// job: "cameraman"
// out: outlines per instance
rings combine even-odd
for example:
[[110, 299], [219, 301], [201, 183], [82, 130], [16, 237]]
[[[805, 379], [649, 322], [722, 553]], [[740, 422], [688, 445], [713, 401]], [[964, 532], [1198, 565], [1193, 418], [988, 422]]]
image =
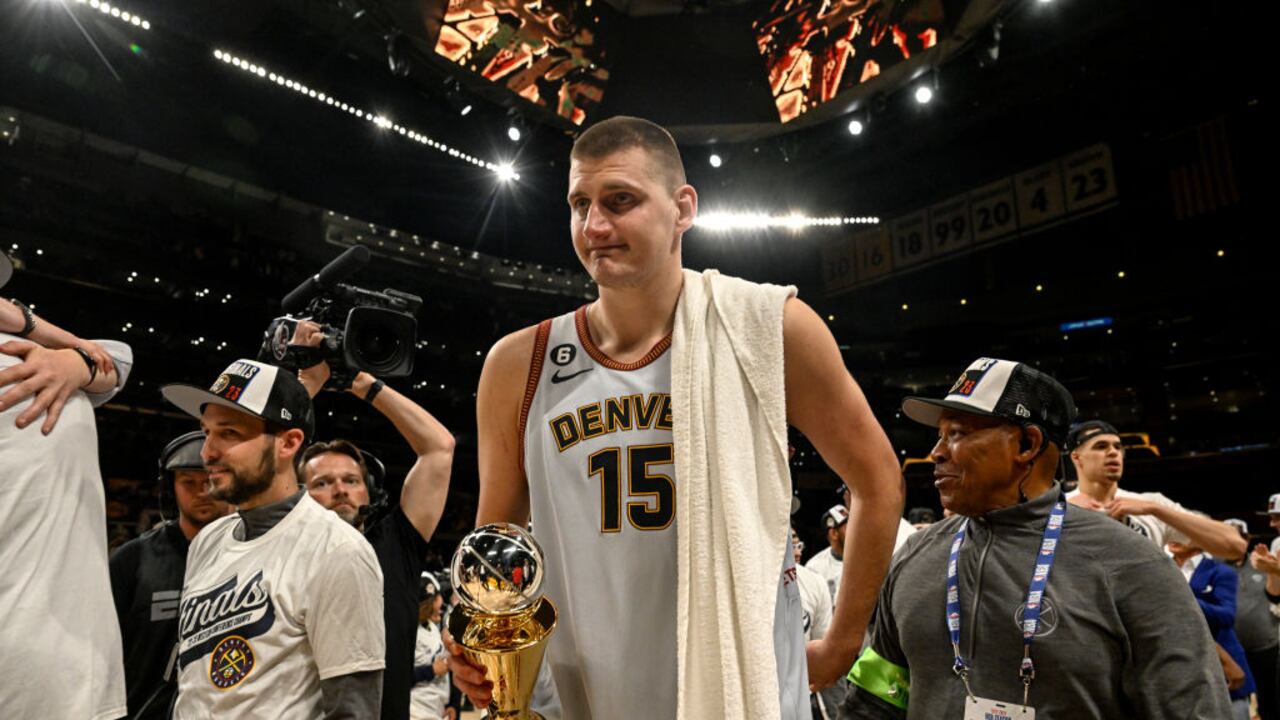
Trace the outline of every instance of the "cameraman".
[[[298, 474], [312, 498], [363, 532], [375, 551], [384, 576], [384, 613], [386, 633], [386, 666], [383, 677], [382, 720], [405, 720], [409, 715], [410, 692], [414, 682], [414, 654], [421, 583], [428, 543], [440, 519], [447, 493], [455, 440], [446, 428], [421, 406], [364, 372], [358, 372], [347, 391], [369, 403], [390, 420], [418, 457], [406, 477], [397, 504], [367, 525], [371, 506], [368, 468], [358, 447], [344, 440], [314, 444], [301, 455]], [[331, 374], [326, 361], [300, 371], [299, 378], [313, 397], [324, 387]], [[300, 320], [292, 344], [317, 348], [324, 337], [319, 324]]]

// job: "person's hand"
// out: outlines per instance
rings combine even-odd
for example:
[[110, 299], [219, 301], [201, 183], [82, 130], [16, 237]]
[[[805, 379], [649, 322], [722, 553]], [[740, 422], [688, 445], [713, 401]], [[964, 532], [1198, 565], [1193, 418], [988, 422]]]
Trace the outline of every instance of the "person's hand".
[[1105, 509], [1102, 503], [1082, 492], [1080, 492], [1069, 498], [1069, 502], [1083, 508], [1095, 511], [1102, 511]]
[[446, 707], [444, 716], [442, 714], [442, 720], [457, 720], [458, 717], [456, 708], [450, 707]]
[[[856, 660], [857, 648], [843, 648], [837, 645], [829, 634], [822, 639], [809, 641], [806, 645], [810, 691], [816, 692], [833, 685], [841, 678], [847, 675]], [[858, 632], [857, 637], [861, 638], [862, 633]]]
[[378, 380], [366, 371], [359, 371], [352, 380], [351, 384], [347, 391], [361, 400], [365, 400], [370, 388]]
[[448, 669], [448, 660], [446, 656], [441, 655], [432, 662], [432, 667], [434, 674], [438, 677], [443, 675]]
[[41, 431], [47, 435], [54, 429], [68, 397], [90, 381], [90, 372], [82, 358], [72, 349], [50, 350], [29, 342], [11, 341], [0, 345], [0, 353], [22, 358], [21, 363], [0, 371], [0, 389], [8, 388], [0, 398], [0, 412], [34, 396], [32, 404], [18, 416], [15, 423], [18, 428], [25, 428], [47, 412]]
[[[299, 370], [298, 375], [301, 382], [313, 399], [321, 391], [330, 377], [331, 371], [327, 362], [323, 361], [311, 367]], [[297, 324], [290, 344], [311, 347], [318, 347], [325, 337], [319, 324], [309, 320], [301, 320]]]
[[1151, 515], [1157, 512], [1159, 505], [1156, 503], [1136, 498], [1116, 498], [1104, 506], [1105, 512], [1114, 519], [1121, 520], [1130, 515]]
[[441, 634], [448, 655], [448, 668], [452, 676], [453, 684], [469, 698], [476, 708], [487, 708], [492, 700], [493, 683], [486, 679], [486, 673], [483, 667], [471, 663], [464, 655], [462, 647], [453, 641], [447, 631]]
[[114, 370], [114, 360], [100, 344], [94, 341], [81, 339], [77, 339], [76, 345], [86, 352], [94, 362], [98, 370], [99, 375], [107, 374]]
[[1280, 575], [1280, 558], [1270, 552], [1262, 543], [1256, 545], [1250, 557], [1250, 563], [1256, 569], [1271, 575]]

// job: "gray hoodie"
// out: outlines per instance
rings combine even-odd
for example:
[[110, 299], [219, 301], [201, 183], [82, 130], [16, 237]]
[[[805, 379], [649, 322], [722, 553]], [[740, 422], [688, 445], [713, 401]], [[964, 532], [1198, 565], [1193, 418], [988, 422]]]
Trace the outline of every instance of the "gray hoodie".
[[[1208, 628], [1185, 579], [1171, 561], [1146, 539], [1104, 515], [1069, 505], [1042, 606], [1040, 626], [1030, 651], [1037, 672], [1028, 697], [1038, 720], [1160, 718], [1223, 720], [1231, 717], [1227, 688]], [[963, 518], [954, 516], [916, 534], [895, 554], [872, 622], [871, 641], [849, 677], [856, 685], [839, 717], [855, 719], [963, 720], [965, 688], [952, 669], [954, 658], [945, 621], [946, 570], [951, 542]], [[1022, 703], [1023, 687], [1018, 671], [1023, 652], [1021, 613], [1048, 514], [1062, 490], [1056, 485], [1038, 498], [972, 519], [959, 558], [962, 654], [970, 666], [970, 683], [976, 696], [1004, 702]]]

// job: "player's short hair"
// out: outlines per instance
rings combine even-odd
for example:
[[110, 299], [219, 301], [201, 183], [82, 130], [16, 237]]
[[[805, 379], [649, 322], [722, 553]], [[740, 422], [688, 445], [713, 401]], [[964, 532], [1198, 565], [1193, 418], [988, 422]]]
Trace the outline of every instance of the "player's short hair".
[[355, 461], [359, 468], [362, 481], [367, 483], [369, 470], [362, 453], [355, 444], [343, 439], [336, 439], [328, 442], [319, 441], [310, 445], [298, 456], [297, 471], [298, 476], [304, 484], [307, 480], [307, 463], [312, 459], [322, 454], [332, 452], [349, 456]]
[[653, 161], [657, 169], [664, 173], [672, 190], [687, 183], [682, 160], [675, 141], [668, 131], [655, 123], [641, 118], [626, 116], [616, 116], [597, 123], [582, 133], [575, 142], [570, 154], [571, 159], [600, 159], [616, 153], [636, 148], [644, 150]]

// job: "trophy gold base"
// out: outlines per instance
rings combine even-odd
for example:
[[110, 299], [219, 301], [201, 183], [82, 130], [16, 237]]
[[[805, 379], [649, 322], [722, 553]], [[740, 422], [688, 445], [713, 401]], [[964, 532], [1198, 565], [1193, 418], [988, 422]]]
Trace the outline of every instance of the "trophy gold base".
[[542, 716], [529, 708], [548, 640], [557, 620], [557, 611], [553, 604], [543, 596], [531, 609], [519, 613], [502, 615], [478, 612], [460, 604], [449, 616], [449, 633], [463, 649], [464, 656], [471, 662], [484, 668], [488, 679], [493, 683], [493, 697], [488, 709], [488, 717], [497, 720], [543, 720]]

